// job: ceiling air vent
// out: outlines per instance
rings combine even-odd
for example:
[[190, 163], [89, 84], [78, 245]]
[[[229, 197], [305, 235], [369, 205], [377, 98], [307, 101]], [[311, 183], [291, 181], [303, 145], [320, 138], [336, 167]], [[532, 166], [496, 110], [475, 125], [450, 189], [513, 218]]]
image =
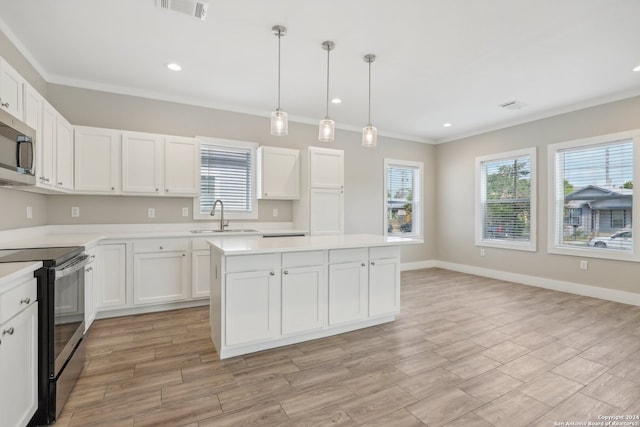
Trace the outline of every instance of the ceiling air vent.
[[208, 7], [208, 3], [202, 1], [190, 0], [155, 0], [156, 7], [186, 14], [201, 20], [205, 20]]
[[520, 101], [514, 100], [499, 105], [499, 107], [506, 108], [504, 109], [518, 110], [524, 108], [527, 104], [524, 103]]

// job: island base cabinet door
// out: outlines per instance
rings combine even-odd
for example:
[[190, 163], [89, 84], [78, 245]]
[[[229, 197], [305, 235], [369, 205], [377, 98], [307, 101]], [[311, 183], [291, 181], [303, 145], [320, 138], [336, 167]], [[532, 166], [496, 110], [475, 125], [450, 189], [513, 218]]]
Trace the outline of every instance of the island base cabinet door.
[[206, 298], [210, 297], [210, 286], [211, 288], [210, 280], [211, 276], [210, 269], [210, 251], [206, 250], [199, 250], [195, 251], [192, 251], [192, 291], [191, 299]]
[[37, 393], [37, 357], [38, 353], [37, 336], [37, 311], [38, 303], [33, 303], [30, 307], [0, 326], [0, 424], [4, 426], [23, 426], [27, 424], [35, 412], [38, 404]]
[[134, 255], [134, 304], [148, 304], [164, 302], [186, 300], [186, 288], [190, 264], [187, 260], [186, 253], [176, 252], [167, 252], [165, 253], [143, 253]]
[[354, 321], [363, 319], [367, 317], [367, 284], [368, 276], [367, 271], [367, 266], [365, 262], [352, 262], [354, 263], [334, 264], [329, 265], [329, 304], [329, 325], [334, 325], [346, 322]]
[[320, 265], [310, 267], [300, 267], [284, 269], [282, 277], [282, 334], [290, 334], [321, 329], [324, 323], [324, 303], [326, 292], [324, 268]]
[[371, 260], [369, 267], [369, 316], [374, 316], [397, 313], [399, 310], [399, 264], [397, 259], [382, 259], [380, 260]]
[[228, 273], [226, 276], [225, 297], [226, 310], [225, 315], [225, 345], [230, 346], [255, 342], [271, 339], [280, 335], [280, 274], [276, 271], [258, 271], [256, 272]]

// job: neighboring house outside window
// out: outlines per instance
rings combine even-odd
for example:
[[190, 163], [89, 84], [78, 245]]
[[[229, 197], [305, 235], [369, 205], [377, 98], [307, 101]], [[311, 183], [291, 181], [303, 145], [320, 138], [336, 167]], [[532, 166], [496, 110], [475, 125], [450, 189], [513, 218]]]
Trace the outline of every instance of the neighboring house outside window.
[[384, 179], [385, 183], [384, 194], [385, 215], [384, 220], [385, 227], [384, 231], [385, 235], [409, 236], [422, 238], [423, 210], [423, 196], [422, 192], [423, 182], [423, 163], [403, 160], [384, 159]]
[[491, 155], [476, 158], [477, 189], [476, 194], [476, 245], [494, 247], [532, 251], [536, 251], [536, 148], [526, 149]]
[[220, 218], [220, 207], [216, 208], [215, 216], [210, 215], [214, 202], [219, 199], [223, 202], [225, 219], [257, 219], [258, 215], [255, 191], [255, 155], [257, 144], [240, 141], [226, 140], [211, 138], [199, 138], [201, 142], [201, 162], [200, 195], [194, 202], [194, 219], [206, 219], [214, 221]]
[[640, 130], [549, 145], [549, 252], [556, 253], [614, 259], [640, 260], [634, 250], [632, 237], [634, 225], [633, 215], [638, 201], [633, 198], [634, 178], [637, 174], [637, 147], [640, 142]]

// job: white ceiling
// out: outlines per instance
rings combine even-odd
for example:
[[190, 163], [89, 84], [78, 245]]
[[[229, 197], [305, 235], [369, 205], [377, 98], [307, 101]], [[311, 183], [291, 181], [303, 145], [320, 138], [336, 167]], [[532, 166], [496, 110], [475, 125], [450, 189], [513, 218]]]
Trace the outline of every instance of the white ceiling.
[[[630, 71], [640, 63], [640, 1], [636, 0], [339, 0], [210, 0], [206, 21], [154, 7], [156, 0], [0, 0], [0, 27], [49, 82], [144, 96], [267, 116], [276, 107], [277, 41], [270, 28], [277, 24], [287, 26], [288, 34], [282, 38], [282, 107], [293, 121], [316, 123], [325, 115], [326, 79], [326, 54], [320, 43], [331, 39], [337, 46], [331, 53], [331, 95], [342, 98], [342, 105], [331, 105], [330, 113], [338, 128], [360, 130], [367, 122], [367, 66], [362, 57], [373, 52], [378, 58], [372, 65], [372, 121], [381, 134], [426, 142], [443, 142], [497, 128], [640, 94], [640, 72]], [[521, 110], [507, 110], [497, 106], [516, 99], [528, 105]], [[179, 73], [167, 71], [165, 63], [178, 61], [184, 69]], [[453, 127], [443, 128], [443, 122], [453, 122]]]

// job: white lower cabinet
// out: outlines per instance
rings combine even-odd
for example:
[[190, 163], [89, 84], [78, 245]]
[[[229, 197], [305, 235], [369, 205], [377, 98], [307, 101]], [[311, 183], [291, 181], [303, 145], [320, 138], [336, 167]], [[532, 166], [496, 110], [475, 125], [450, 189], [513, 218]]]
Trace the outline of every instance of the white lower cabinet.
[[329, 265], [329, 325], [335, 325], [347, 322], [360, 320], [367, 317], [367, 300], [368, 296], [367, 281], [367, 265], [365, 261], [361, 261], [347, 263], [333, 264]]
[[230, 346], [244, 344], [276, 338], [280, 333], [280, 273], [277, 265], [274, 269], [246, 272], [228, 273], [226, 276], [225, 297], [226, 313], [225, 318], [226, 334], [225, 345]]
[[324, 265], [316, 266], [286, 268], [282, 270], [281, 298], [282, 302], [282, 334], [290, 334], [315, 330], [323, 328], [326, 290], [325, 270]]
[[95, 319], [97, 310], [96, 307], [96, 291], [97, 263], [96, 261], [97, 251], [96, 247], [86, 251], [87, 255], [90, 257], [84, 269], [85, 274], [84, 281], [85, 289], [84, 293], [85, 301], [85, 332], [87, 331]]
[[191, 299], [208, 298], [210, 294], [210, 250], [195, 250], [191, 252], [192, 262], [192, 276]]
[[188, 285], [190, 274], [190, 264], [188, 254], [189, 241], [184, 239], [173, 241], [147, 241], [134, 243], [134, 262], [133, 301], [134, 305], [159, 303], [164, 302], [182, 301], [187, 299]]
[[399, 288], [397, 285], [399, 273], [399, 262], [395, 259], [379, 259], [377, 260], [370, 260], [369, 271], [369, 316], [375, 316], [399, 312]]
[[36, 299], [36, 279], [31, 277], [14, 286], [9, 285], [7, 291], [0, 294], [0, 415], [0, 424], [8, 426], [26, 426], [36, 411], [38, 403], [37, 396], [37, 368], [38, 346], [37, 338], [38, 326], [38, 303]]
[[96, 294], [96, 307], [97, 311], [113, 310], [123, 308], [127, 306], [126, 267], [126, 245], [123, 243], [115, 244], [102, 244], [98, 246], [97, 254]]

